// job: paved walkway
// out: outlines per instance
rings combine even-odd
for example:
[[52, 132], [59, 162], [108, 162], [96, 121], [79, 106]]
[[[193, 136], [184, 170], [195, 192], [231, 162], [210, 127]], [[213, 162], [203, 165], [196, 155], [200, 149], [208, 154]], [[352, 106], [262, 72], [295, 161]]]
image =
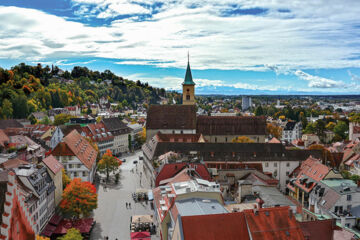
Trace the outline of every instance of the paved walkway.
[[[153, 212], [150, 207], [150, 204], [146, 205], [145, 203], [135, 203], [132, 199], [131, 194], [136, 191], [136, 189], [141, 188], [150, 189], [150, 183], [147, 181], [145, 173], [141, 173], [143, 170], [142, 161], [139, 161], [139, 156], [142, 152], [138, 152], [134, 155], [125, 157], [127, 161], [121, 166], [120, 179], [119, 183], [116, 186], [114, 183], [108, 184], [101, 183], [97, 188], [98, 190], [98, 207], [94, 212], [94, 217], [96, 224], [91, 235], [91, 239], [95, 240], [102, 239], [106, 236], [108, 236], [110, 240], [116, 240], [114, 239], [123, 240], [130, 239], [130, 217], [133, 215], [142, 215], [146, 214], [153, 215]], [[126, 207], [126, 202], [131, 202], [131, 209]], [[154, 239], [159, 239], [156, 235], [151, 238]], [[138, 161], [137, 165], [132, 162], [136, 160]], [[140, 183], [140, 174], [142, 179], [141, 186]], [[136, 168], [138, 169], [136, 174]]]

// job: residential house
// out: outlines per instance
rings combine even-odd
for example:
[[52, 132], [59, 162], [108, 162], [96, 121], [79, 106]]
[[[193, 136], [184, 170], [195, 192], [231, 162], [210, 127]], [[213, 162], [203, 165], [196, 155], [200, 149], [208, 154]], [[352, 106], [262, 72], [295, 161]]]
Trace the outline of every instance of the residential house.
[[282, 137], [281, 139], [283, 142], [290, 143], [293, 141], [302, 137], [302, 126], [301, 122], [289, 121], [288, 121], [284, 127], [282, 133]]
[[210, 214], [183, 216], [180, 213], [176, 224], [172, 240], [184, 240], [226, 239], [259, 240], [275, 240], [284, 239], [301, 240], [305, 239], [302, 229], [292, 213], [288, 207], [276, 207], [272, 208], [263, 208], [251, 210], [244, 210], [243, 212], [239, 212], [216, 214]]
[[14, 119], [4, 119], [0, 120], [0, 129], [15, 128], [23, 128], [23, 125], [16, 120]]
[[127, 127], [119, 118], [107, 118], [102, 120], [102, 123], [108, 130], [114, 138], [113, 142], [113, 146], [112, 148], [113, 154], [118, 154], [123, 153], [129, 151], [129, 135], [131, 132], [131, 128]]
[[10, 137], [10, 141], [11, 143], [16, 145], [18, 147], [16, 148], [21, 148], [26, 149], [25, 159], [29, 162], [36, 163], [42, 160], [45, 156], [45, 149], [39, 144], [35, 142], [30, 138], [26, 136], [22, 135], [16, 135]]
[[58, 206], [62, 199], [63, 188], [62, 173], [63, 165], [56, 160], [56, 158], [51, 155], [47, 156], [49, 157], [44, 158], [41, 164], [47, 168], [49, 174], [54, 183], [55, 187], [55, 197], [54, 195], [55, 201], [55, 206]]
[[80, 133], [82, 132], [82, 129], [80, 125], [78, 124], [74, 124], [70, 125], [63, 125], [57, 126], [55, 130], [53, 132], [50, 142], [50, 148], [53, 149], [61, 142], [63, 138], [73, 130], [75, 129], [76, 130]]
[[358, 123], [353, 122], [349, 122], [349, 139], [350, 141], [354, 141], [355, 139], [360, 138], [360, 124]]
[[315, 188], [320, 181], [333, 178], [342, 179], [341, 174], [335, 172], [327, 166], [322, 164], [320, 159], [317, 159], [311, 156], [301, 164], [298, 175], [293, 179], [291, 179], [287, 186], [290, 191], [289, 195], [295, 199], [305, 208], [310, 208], [310, 203], [309, 199], [311, 191]]
[[29, 208], [34, 203], [28, 200], [36, 201], [35, 197], [28, 188], [23, 185], [19, 183], [14, 172], [10, 171], [0, 171], [0, 215], [1, 213], [0, 222], [0, 229], [1, 233], [0, 238], [6, 240], [14, 240], [31, 239], [35, 239], [36, 229], [37, 224], [36, 223], [32, 216], [34, 216], [29, 212]]
[[54, 183], [51, 178], [47, 171], [46, 167], [39, 165], [25, 165], [17, 167], [19, 168], [14, 169], [17, 177], [20, 183], [24, 185], [27, 189], [29, 194], [25, 197], [25, 201], [28, 205], [29, 212], [35, 223], [35, 233], [38, 234], [41, 232], [49, 220], [55, 213], [55, 188]]
[[68, 106], [64, 108], [69, 112], [70, 115], [75, 116], [80, 116], [81, 114], [81, 110], [79, 106], [77, 105], [73, 106]]
[[85, 181], [93, 182], [96, 169], [96, 162], [97, 152], [86, 139], [82, 136], [75, 130], [73, 130], [53, 149], [52, 154], [64, 167], [69, 177], [74, 178], [80, 178]]
[[35, 113], [31, 113], [29, 117], [33, 117], [35, 119], [39, 122], [43, 120], [44, 120], [47, 115], [45, 112], [33, 112]]
[[350, 228], [359, 227], [360, 211], [360, 188], [352, 180], [346, 179], [334, 179], [330, 178], [321, 180], [310, 194], [309, 201], [310, 205], [308, 209], [311, 213], [307, 214], [304, 211], [304, 217], [308, 219], [314, 218], [313, 215], [326, 215], [327, 217], [336, 219], [337, 222], [346, 227]]
[[303, 134], [302, 136], [302, 140], [304, 143], [304, 147], [307, 148], [312, 145], [315, 144], [319, 144], [320, 142], [320, 141], [319, 137], [315, 134]]
[[6, 133], [1, 129], [0, 130], [0, 153], [6, 148], [7, 148], [8, 145], [10, 141], [10, 139]]
[[114, 147], [114, 137], [111, 132], [107, 129], [103, 122], [99, 122], [101, 123], [88, 124], [87, 126], [83, 127], [82, 126], [82, 130], [81, 135], [88, 138], [92, 141], [97, 144], [99, 151], [100, 155], [102, 156], [108, 149], [112, 151], [113, 153]]

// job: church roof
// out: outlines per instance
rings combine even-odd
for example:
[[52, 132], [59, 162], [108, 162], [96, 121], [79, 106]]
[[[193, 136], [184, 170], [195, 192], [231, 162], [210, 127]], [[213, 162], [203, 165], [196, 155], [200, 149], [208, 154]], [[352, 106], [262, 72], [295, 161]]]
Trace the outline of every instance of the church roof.
[[194, 81], [193, 83], [192, 75], [190, 67], [190, 64], [188, 60], [187, 68], [184, 81], [183, 84], [186, 85], [195, 85]]

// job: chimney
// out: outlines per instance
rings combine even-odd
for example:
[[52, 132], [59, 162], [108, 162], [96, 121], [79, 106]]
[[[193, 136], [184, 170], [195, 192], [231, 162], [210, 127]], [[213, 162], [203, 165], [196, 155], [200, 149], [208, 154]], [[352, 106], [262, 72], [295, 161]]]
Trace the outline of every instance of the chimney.
[[256, 201], [258, 204], [258, 209], [261, 209], [264, 203], [264, 202], [261, 198], [257, 198]]

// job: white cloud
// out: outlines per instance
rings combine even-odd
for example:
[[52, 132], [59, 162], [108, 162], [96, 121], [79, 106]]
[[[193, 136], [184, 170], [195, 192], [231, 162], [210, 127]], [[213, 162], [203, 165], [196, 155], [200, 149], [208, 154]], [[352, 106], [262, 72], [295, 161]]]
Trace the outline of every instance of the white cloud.
[[338, 87], [338, 88], [342, 87], [346, 87], [345, 83], [341, 81], [337, 81], [321, 77], [312, 75], [304, 72], [300, 70], [298, 70], [294, 72], [295, 75], [304, 80], [309, 81], [309, 82], [308, 86], [314, 88], [334, 88]]
[[357, 82], [355, 81], [360, 82], [360, 76], [354, 74], [349, 70], [348, 69], [348, 73], [351, 78], [351, 80]]
[[[135, 64], [139, 63], [161, 67], [173, 67], [184, 68], [186, 64], [186, 52], [190, 50], [192, 69], [233, 69], [265, 71], [269, 69], [273, 70], [278, 74], [293, 74], [298, 71], [298, 77], [309, 82], [308, 87], [344, 87], [342, 82], [310, 75], [298, 69], [360, 67], [360, 60], [356, 58], [359, 54], [355, 51], [360, 45], [357, 28], [359, 17], [360, 1], [348, 1], [344, 3], [335, 0], [306, 2], [302, 1], [209, 0], [198, 0], [168, 1], [156, 0], [164, 4], [156, 7], [159, 12], [146, 21], [139, 21], [139, 18], [132, 16], [126, 19], [113, 21], [109, 26], [93, 27], [42, 12], [37, 10], [12, 7], [0, 7], [0, 58], [27, 59], [34, 61], [46, 61], [53, 58], [68, 59], [74, 57], [94, 57], [124, 60], [123, 64]], [[73, 0], [79, 15], [107, 18], [125, 14], [147, 14], [152, 11], [140, 3], [152, 5], [155, 0], [140, 0], [136, 1], [120, 0]], [[264, 15], [233, 15], [224, 17], [222, 14], [225, 9], [229, 10], [232, 3], [245, 8], [264, 8], [269, 10]], [[255, 86], [239, 82], [239, 86], [251, 88]], [[278, 9], [288, 9], [280, 13]], [[211, 82], [215, 85], [220, 82]]]

